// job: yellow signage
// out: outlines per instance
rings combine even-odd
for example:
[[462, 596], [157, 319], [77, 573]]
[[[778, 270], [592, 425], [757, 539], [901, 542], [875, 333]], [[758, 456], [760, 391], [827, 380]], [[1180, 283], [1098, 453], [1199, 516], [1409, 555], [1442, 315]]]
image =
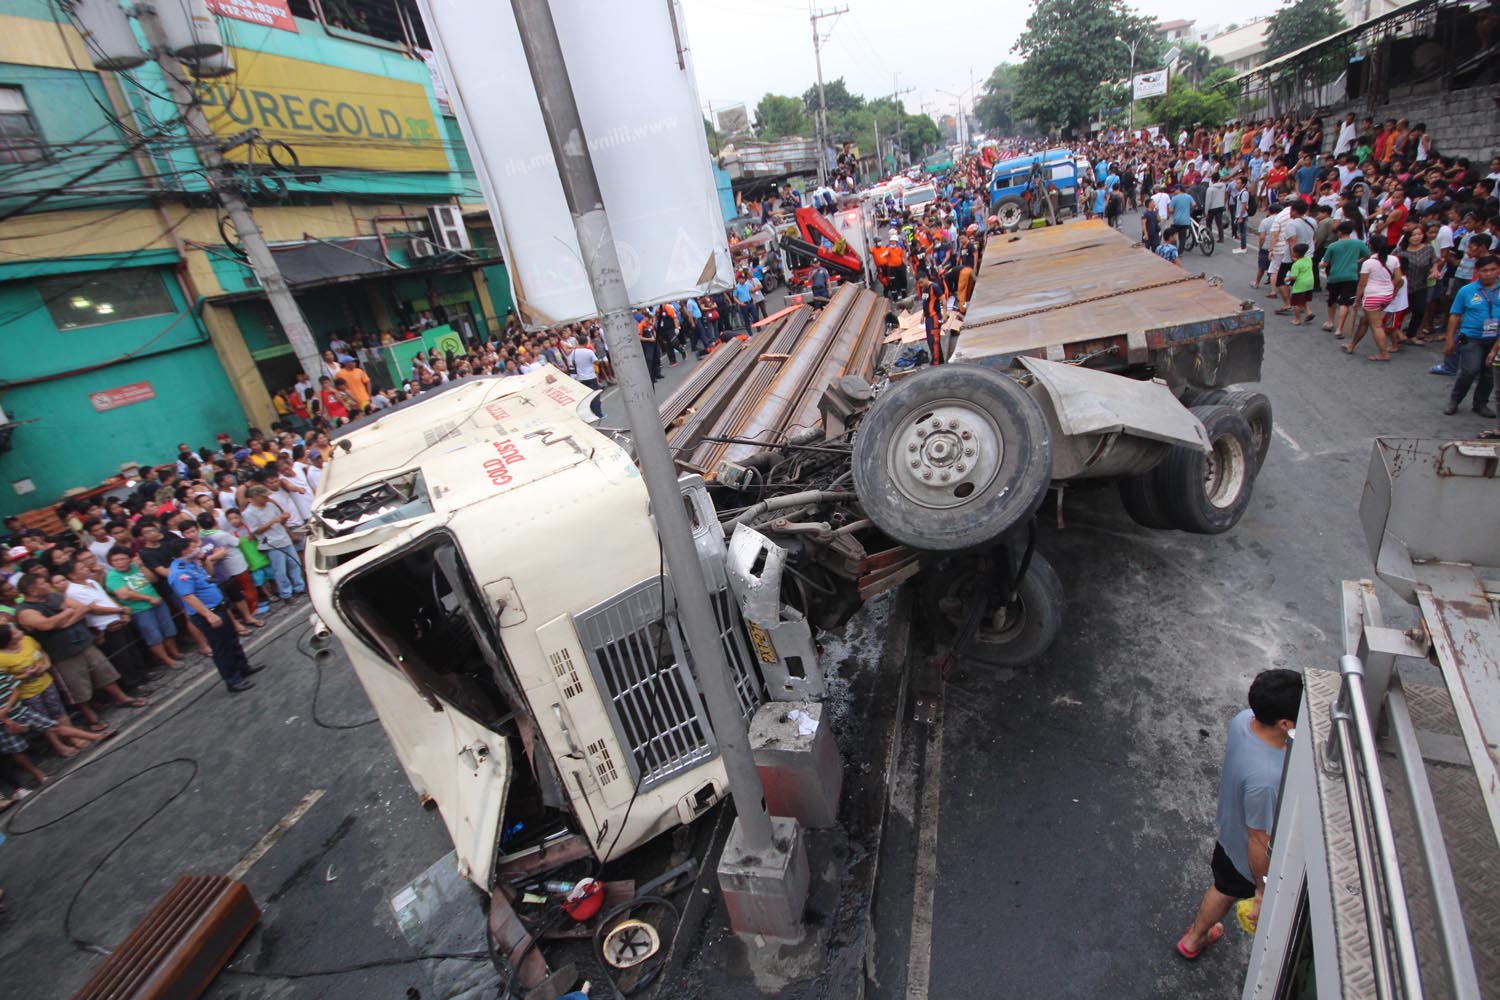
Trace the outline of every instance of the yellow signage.
[[[228, 50], [237, 72], [220, 80], [198, 80], [196, 88], [214, 133], [227, 138], [254, 127], [265, 140], [282, 140], [293, 147], [301, 165], [411, 171], [449, 171], [442, 130], [434, 117], [429, 91], [423, 84], [232, 47]], [[247, 143], [225, 154], [232, 159], [243, 160], [253, 152]]]

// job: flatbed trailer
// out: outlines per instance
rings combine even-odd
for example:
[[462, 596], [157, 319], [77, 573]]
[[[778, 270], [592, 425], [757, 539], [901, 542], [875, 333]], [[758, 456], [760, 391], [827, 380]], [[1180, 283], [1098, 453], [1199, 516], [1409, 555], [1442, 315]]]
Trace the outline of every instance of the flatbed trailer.
[[1178, 392], [1218, 388], [1259, 380], [1264, 344], [1264, 313], [1206, 279], [1140, 249], [1124, 234], [1097, 220], [992, 237], [987, 243], [952, 361], [1008, 369], [1020, 357], [1083, 363], [1096, 370], [1162, 378]]

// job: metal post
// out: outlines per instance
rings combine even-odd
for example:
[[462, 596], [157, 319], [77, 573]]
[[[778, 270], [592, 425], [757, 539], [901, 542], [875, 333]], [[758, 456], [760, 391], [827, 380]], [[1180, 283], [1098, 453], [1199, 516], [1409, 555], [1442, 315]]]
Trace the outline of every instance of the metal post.
[[827, 183], [827, 153], [825, 136], [826, 100], [821, 64], [820, 41], [818, 26], [818, 16], [815, 12], [810, 18], [815, 58], [819, 105], [815, 115], [815, 138], [818, 148], [818, 174], [820, 186]]
[[745, 845], [752, 851], [772, 851], [772, 830], [738, 698], [732, 689], [709, 592], [693, 539], [638, 335], [630, 314], [630, 304], [615, 244], [548, 0], [512, 0], [511, 4], [561, 182], [573, 221], [632, 432], [632, 439], [679, 606], [679, 615], [719, 746]]
[[323, 373], [319, 353], [309, 327], [278, 266], [247, 204], [226, 176], [226, 162], [201, 107], [185, 83], [185, 74], [181, 65], [168, 51], [164, 32], [156, 15], [146, 4], [136, 8], [136, 16], [154, 56], [162, 70], [174, 101], [182, 110], [185, 125], [198, 157], [211, 174], [213, 193], [228, 216], [244, 248], [251, 269], [266, 294], [274, 313], [296, 354], [300, 365], [315, 385]]
[[819, 105], [816, 117], [816, 126], [819, 158], [818, 163], [820, 184], [827, 184], [827, 117], [826, 100], [821, 63], [821, 40], [818, 27], [819, 20], [830, 17], [835, 17], [847, 11], [847, 6], [828, 12], [812, 11], [810, 17], [815, 57]]

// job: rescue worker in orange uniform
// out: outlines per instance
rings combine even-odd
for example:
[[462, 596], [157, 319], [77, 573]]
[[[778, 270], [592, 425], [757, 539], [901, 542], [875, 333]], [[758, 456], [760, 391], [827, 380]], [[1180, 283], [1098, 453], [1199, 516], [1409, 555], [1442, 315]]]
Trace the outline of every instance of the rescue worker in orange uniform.
[[944, 304], [948, 294], [945, 283], [940, 277], [935, 279], [924, 273], [918, 280], [918, 294], [922, 305], [925, 331], [932, 365], [943, 364], [941, 346], [941, 328]]

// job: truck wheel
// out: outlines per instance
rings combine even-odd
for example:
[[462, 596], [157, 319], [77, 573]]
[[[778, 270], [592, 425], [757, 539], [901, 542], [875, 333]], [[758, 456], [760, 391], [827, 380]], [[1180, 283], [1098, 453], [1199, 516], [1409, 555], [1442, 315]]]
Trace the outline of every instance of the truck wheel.
[[1211, 450], [1206, 454], [1179, 446], [1171, 448], [1156, 471], [1156, 483], [1175, 526], [1185, 531], [1203, 534], [1220, 534], [1236, 525], [1249, 503], [1257, 470], [1253, 438], [1248, 423], [1238, 410], [1226, 405], [1191, 407], [1191, 411], [1205, 425]]
[[[1003, 606], [987, 607], [977, 632], [960, 655], [979, 664], [1001, 667], [1023, 667], [1043, 656], [1061, 629], [1066, 603], [1062, 586], [1052, 565], [1035, 550], [1011, 601]], [[960, 560], [945, 565], [923, 578], [923, 597], [935, 629], [945, 638], [951, 638], [963, 625], [971, 601], [983, 599], [989, 581], [980, 560]]]
[[1257, 470], [1263, 465], [1270, 446], [1273, 433], [1273, 414], [1271, 402], [1264, 394], [1252, 391], [1236, 390], [1232, 391], [1222, 391], [1214, 402], [1233, 407], [1244, 417], [1249, 426], [1255, 450]]
[[855, 487], [866, 515], [892, 539], [919, 551], [948, 552], [971, 550], [989, 544], [1030, 519], [1042, 500], [1051, 476], [1051, 444], [1047, 424], [1039, 406], [1015, 380], [981, 366], [944, 364], [930, 368], [896, 383], [875, 401], [857, 429], [852, 468]]
[[1024, 221], [1026, 214], [1024, 204], [1020, 198], [1013, 196], [1007, 196], [998, 202], [993, 212], [1002, 228], [1007, 231], [1018, 229]]
[[1118, 482], [1120, 497], [1127, 512], [1136, 523], [1146, 528], [1163, 530], [1174, 528], [1174, 522], [1165, 505], [1160, 488], [1156, 482], [1156, 468], [1142, 474], [1121, 478]]
[[1222, 388], [1213, 388], [1205, 389], [1193, 387], [1188, 387], [1183, 392], [1179, 400], [1185, 407], [1205, 406], [1220, 403], [1229, 390]]

